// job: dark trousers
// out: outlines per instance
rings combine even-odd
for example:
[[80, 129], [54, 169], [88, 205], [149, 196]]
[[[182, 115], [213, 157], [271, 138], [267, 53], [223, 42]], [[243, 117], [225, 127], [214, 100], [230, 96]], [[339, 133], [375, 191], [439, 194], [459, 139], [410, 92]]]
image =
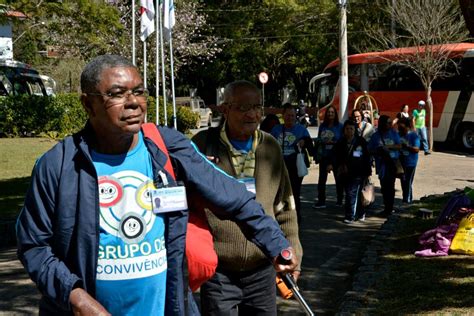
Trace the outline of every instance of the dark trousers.
[[413, 183], [416, 167], [404, 167], [404, 175], [402, 179], [401, 180], [402, 193], [403, 197], [403, 202], [410, 203], [412, 203], [413, 199], [413, 188], [412, 190]]
[[344, 185], [345, 197], [345, 219], [354, 220], [362, 217], [365, 213], [364, 209], [362, 206], [360, 199], [363, 181], [363, 177], [349, 177], [343, 181]]
[[384, 204], [384, 214], [389, 215], [392, 213], [394, 204], [395, 192], [395, 182], [396, 178], [394, 170], [390, 168], [386, 168], [384, 175], [380, 180], [381, 190], [383, 198]]
[[301, 198], [300, 200], [301, 189], [303, 178], [304, 177], [298, 177], [298, 174], [296, 166], [296, 159], [289, 158], [285, 157], [285, 164], [288, 171], [290, 181], [293, 195], [294, 196], [296, 212], [297, 212], [297, 220], [299, 225], [301, 222]]
[[[318, 191], [318, 203], [325, 204], [326, 200], [326, 185], [328, 176], [327, 167], [331, 161], [325, 158], [320, 161], [319, 168]], [[335, 170], [332, 170], [335, 178], [337, 198], [337, 202], [342, 203], [343, 199], [343, 192], [344, 188], [341, 182], [335, 175]]]
[[276, 308], [276, 292], [275, 271], [272, 265], [268, 265], [250, 272], [235, 272], [223, 271], [218, 269], [213, 277], [201, 286], [201, 312], [203, 316], [235, 316], [239, 315], [246, 316], [252, 315], [263, 316], [272, 316], [277, 315]]

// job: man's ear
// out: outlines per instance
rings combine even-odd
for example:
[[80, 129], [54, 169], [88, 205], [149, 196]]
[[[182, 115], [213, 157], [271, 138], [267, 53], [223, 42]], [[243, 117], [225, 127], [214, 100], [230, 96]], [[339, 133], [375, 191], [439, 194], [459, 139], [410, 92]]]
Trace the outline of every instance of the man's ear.
[[229, 104], [224, 102], [225, 103], [223, 103], [219, 106], [220, 108], [220, 112], [225, 116], [223, 117], [227, 119], [227, 117], [229, 109]]
[[82, 93], [80, 97], [81, 103], [83, 107], [88, 115], [90, 117], [94, 115], [94, 111], [91, 103], [86, 93]]

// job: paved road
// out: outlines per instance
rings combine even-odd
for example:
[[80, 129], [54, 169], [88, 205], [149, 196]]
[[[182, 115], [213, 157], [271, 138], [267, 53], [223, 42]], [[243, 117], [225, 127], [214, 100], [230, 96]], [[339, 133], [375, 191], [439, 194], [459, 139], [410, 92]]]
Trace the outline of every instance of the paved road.
[[[333, 177], [329, 176], [328, 189], [328, 208], [321, 210], [313, 210], [311, 206], [315, 199], [318, 166], [312, 165], [308, 176], [304, 179], [302, 191], [302, 211], [303, 219], [300, 231], [301, 239], [305, 250], [302, 275], [299, 284], [305, 297], [316, 314], [321, 315], [334, 315], [337, 311], [345, 292], [350, 290], [353, 275], [357, 268], [360, 261], [366, 245], [375, 234], [385, 219], [376, 215], [381, 209], [373, 208], [365, 223], [349, 226], [342, 224], [343, 210], [335, 206], [335, 191]], [[416, 199], [426, 195], [439, 194], [469, 185], [474, 187], [474, 157], [470, 156], [442, 153], [434, 153], [429, 156], [421, 156], [415, 179], [414, 195]], [[37, 309], [38, 297], [37, 291], [24, 272], [20, 264], [15, 258], [15, 249], [2, 249], [0, 253], [0, 315], [10, 315], [15, 314], [22, 315], [35, 314]], [[279, 315], [304, 315], [295, 300], [288, 301], [278, 300]], [[397, 182], [396, 198], [399, 204], [401, 196], [400, 186]], [[381, 206], [380, 195], [378, 191], [376, 203]], [[378, 181], [374, 180], [377, 187]]]

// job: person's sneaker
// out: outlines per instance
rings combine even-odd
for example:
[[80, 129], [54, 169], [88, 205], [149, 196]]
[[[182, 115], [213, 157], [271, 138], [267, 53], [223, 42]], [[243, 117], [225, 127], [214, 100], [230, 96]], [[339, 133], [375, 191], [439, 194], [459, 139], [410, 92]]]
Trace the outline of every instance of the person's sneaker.
[[320, 202], [316, 203], [312, 206], [312, 208], [317, 209], [321, 209], [326, 208], [326, 205], [323, 203], [318, 203]]
[[365, 215], [363, 215], [363, 216], [358, 218], [357, 220], [363, 222], [365, 222]]
[[351, 224], [355, 222], [354, 220], [346, 219], [345, 220], [344, 218], [343, 223], [347, 224]]
[[429, 151], [425, 152], [424, 153], [425, 157], [426, 155], [430, 155], [432, 153]]

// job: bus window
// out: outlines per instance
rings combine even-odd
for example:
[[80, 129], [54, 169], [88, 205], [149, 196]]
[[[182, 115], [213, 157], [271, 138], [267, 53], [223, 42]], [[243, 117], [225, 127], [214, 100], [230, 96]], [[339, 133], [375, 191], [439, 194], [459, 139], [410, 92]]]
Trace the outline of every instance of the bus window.
[[361, 65], [359, 64], [354, 64], [356, 65], [350, 65], [348, 68], [349, 91], [361, 91]]
[[377, 71], [373, 73], [378, 76], [371, 81], [372, 85], [370, 88], [371, 91], [415, 91], [424, 90], [421, 80], [419, 78], [410, 68], [395, 64], [376, 64]]

